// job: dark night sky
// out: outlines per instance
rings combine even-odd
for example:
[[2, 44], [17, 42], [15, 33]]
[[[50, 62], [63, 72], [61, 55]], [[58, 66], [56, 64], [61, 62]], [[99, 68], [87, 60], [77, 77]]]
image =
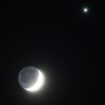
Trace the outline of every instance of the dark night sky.
[[[96, 94], [96, 89], [94, 84], [97, 82], [93, 80], [97, 80], [95, 74], [97, 70], [97, 55], [98, 51], [97, 50], [99, 39], [98, 39], [100, 35], [104, 35], [104, 29], [103, 31], [104, 25], [104, 3], [98, 0], [81, 0], [59, 1], [54, 0], [46, 1], [19, 1], [13, 0], [10, 2], [3, 1], [0, 5], [1, 7], [1, 12], [0, 12], [2, 20], [0, 30], [1, 28], [1, 44], [3, 47], [3, 61], [5, 69], [3, 69], [3, 85], [3, 105], [59, 105], [57, 104], [64, 105], [69, 105], [90, 104], [99, 103], [99, 105], [104, 104], [103, 96], [98, 90]], [[47, 79], [46, 84], [42, 90], [38, 93], [34, 94], [30, 94], [23, 90], [19, 85], [17, 80], [19, 71], [24, 67], [32, 65], [40, 69], [44, 72]], [[80, 10], [86, 5], [90, 9], [89, 13], [85, 14]], [[101, 82], [97, 81], [99, 82], [101, 87]]]

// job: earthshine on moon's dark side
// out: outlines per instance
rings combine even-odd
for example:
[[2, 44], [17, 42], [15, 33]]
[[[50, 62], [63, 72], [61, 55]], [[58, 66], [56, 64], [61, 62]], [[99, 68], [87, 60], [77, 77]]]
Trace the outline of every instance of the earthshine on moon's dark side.
[[41, 72], [42, 71], [40, 71], [36, 68], [32, 66], [29, 66], [24, 68], [20, 71], [18, 78], [19, 83], [22, 88], [28, 91], [34, 91], [39, 89], [43, 82], [43, 78], [44, 80], [43, 75]]

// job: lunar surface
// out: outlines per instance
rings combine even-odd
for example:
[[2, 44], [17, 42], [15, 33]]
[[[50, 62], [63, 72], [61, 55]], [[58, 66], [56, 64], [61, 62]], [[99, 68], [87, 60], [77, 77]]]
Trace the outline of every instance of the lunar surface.
[[44, 78], [42, 72], [38, 69], [32, 66], [30, 66], [23, 68], [20, 72], [18, 77], [18, 81], [21, 87], [26, 90], [31, 92], [39, 90], [42, 86], [44, 81]]

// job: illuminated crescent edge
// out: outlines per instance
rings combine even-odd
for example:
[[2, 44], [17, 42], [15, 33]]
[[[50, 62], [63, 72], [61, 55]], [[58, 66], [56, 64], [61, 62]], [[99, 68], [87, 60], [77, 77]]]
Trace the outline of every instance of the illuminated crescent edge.
[[38, 91], [42, 86], [44, 82], [44, 77], [41, 71], [39, 70], [38, 69], [39, 74], [38, 78], [34, 85], [29, 88], [26, 89], [26, 90], [31, 92]]

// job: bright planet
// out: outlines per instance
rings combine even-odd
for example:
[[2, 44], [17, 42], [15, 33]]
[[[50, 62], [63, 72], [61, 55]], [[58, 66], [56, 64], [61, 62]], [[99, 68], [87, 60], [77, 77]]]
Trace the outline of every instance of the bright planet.
[[83, 10], [84, 13], [88, 13], [89, 9], [86, 7], [84, 7]]
[[33, 66], [27, 66], [29, 67], [24, 67], [19, 73], [18, 77], [18, 81], [21, 87], [27, 91], [32, 92], [34, 92], [40, 90], [42, 88], [44, 81], [44, 77], [41, 71], [35, 67]]

